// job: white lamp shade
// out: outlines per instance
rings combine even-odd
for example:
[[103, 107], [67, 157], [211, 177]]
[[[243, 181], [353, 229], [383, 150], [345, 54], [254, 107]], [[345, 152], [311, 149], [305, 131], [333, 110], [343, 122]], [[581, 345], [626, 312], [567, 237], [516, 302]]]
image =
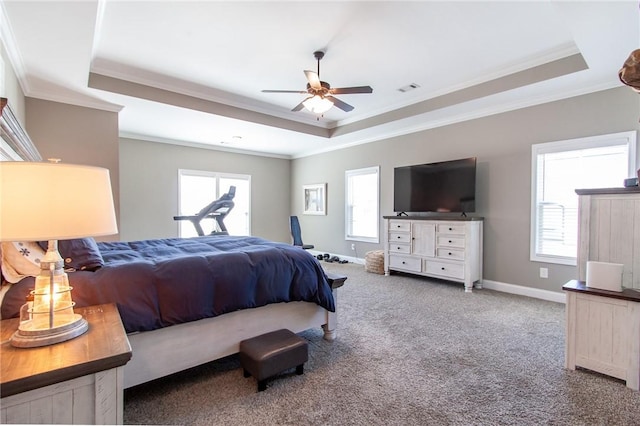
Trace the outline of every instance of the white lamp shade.
[[0, 162], [0, 241], [34, 241], [67, 239], [117, 234], [117, 227], [109, 171], [103, 168], [68, 164], [37, 162]]

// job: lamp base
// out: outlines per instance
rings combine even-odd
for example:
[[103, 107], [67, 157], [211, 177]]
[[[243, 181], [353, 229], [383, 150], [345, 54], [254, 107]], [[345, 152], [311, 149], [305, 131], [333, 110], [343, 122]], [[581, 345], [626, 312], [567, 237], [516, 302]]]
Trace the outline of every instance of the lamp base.
[[19, 329], [14, 333], [10, 340], [12, 346], [20, 348], [28, 348], [46, 346], [72, 339], [81, 335], [88, 330], [88, 323], [80, 314], [74, 314], [74, 319], [70, 322], [61, 326], [45, 329], [30, 329], [29, 322], [21, 324]]

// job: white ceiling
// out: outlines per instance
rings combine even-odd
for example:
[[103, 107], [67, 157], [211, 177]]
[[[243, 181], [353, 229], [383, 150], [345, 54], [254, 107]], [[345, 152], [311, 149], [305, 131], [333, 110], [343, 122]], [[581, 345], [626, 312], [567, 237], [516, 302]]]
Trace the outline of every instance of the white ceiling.
[[[620, 86], [617, 72], [631, 51], [640, 47], [638, 2], [518, 2], [347, 1], [337, 2], [293, 1], [95, 1], [26, 1], [0, 0], [0, 34], [26, 96], [98, 108], [119, 111], [120, 135], [156, 141], [248, 151], [291, 158], [422, 130], [499, 112]], [[316, 70], [315, 50], [327, 52], [320, 64], [320, 78], [335, 87], [370, 85], [374, 93], [336, 96], [356, 108], [348, 113], [334, 107], [321, 118], [306, 111], [290, 112], [305, 95], [262, 93], [263, 89], [305, 90], [306, 81], [303, 69]], [[397, 89], [412, 83], [421, 87], [404, 93]]]

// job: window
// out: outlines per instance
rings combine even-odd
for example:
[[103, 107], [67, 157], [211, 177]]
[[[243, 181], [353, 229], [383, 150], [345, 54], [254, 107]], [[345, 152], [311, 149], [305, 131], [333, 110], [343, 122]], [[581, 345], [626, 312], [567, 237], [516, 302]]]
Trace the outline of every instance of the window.
[[[179, 174], [179, 215], [193, 215], [228, 191], [230, 186], [236, 186], [234, 201], [234, 207], [223, 221], [230, 235], [250, 235], [250, 176], [180, 169]], [[187, 237], [198, 236], [195, 228], [190, 221], [178, 221], [180, 237]], [[200, 222], [205, 234], [218, 230], [217, 225], [214, 219], [205, 219]]]
[[625, 178], [635, 175], [636, 135], [635, 131], [616, 134], [532, 145], [531, 256], [531, 260], [570, 265], [576, 265], [578, 222], [578, 196], [574, 189], [585, 188], [621, 187]]
[[345, 213], [346, 223], [345, 227], [346, 231], [345, 239], [352, 240], [379, 243], [379, 166], [356, 170], [346, 171], [345, 175], [346, 185], [346, 215]]

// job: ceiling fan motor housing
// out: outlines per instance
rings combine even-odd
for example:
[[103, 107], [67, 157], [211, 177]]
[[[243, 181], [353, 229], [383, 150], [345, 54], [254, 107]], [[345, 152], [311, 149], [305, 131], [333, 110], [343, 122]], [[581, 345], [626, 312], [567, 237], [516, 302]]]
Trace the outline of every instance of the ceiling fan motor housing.
[[321, 89], [316, 89], [311, 87], [311, 86], [308, 82], [306, 86], [308, 92], [313, 95], [321, 95], [323, 96], [329, 93], [330, 89], [330, 84], [326, 82], [322, 81], [320, 81]]

